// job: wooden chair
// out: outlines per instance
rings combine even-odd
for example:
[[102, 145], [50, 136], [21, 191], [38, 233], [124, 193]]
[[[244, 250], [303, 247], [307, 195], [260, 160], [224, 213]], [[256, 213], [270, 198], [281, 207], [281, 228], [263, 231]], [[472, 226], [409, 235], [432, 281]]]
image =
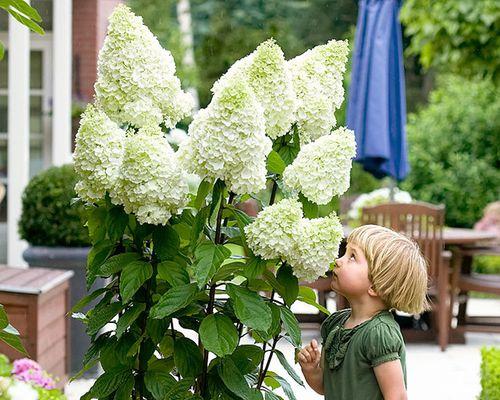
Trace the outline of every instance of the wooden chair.
[[450, 317], [453, 321], [453, 306], [457, 300], [459, 304], [457, 319], [457, 330], [470, 331], [500, 333], [500, 317], [476, 316], [469, 316], [466, 311], [468, 292], [473, 291], [492, 294], [500, 296], [500, 275], [496, 274], [485, 274], [472, 272], [472, 262], [474, 257], [480, 255], [496, 255], [500, 256], [500, 245], [494, 244], [482, 246], [472, 246], [457, 248], [453, 249], [454, 256], [452, 265], [453, 269], [451, 284], [451, 296]]
[[[445, 210], [444, 205], [435, 205], [419, 202], [421, 203], [389, 203], [362, 209], [361, 224], [374, 224], [387, 227], [410, 237], [418, 243], [428, 263], [429, 289], [428, 293], [433, 305], [431, 332], [433, 338], [437, 336], [440, 347], [444, 351], [448, 345], [450, 329], [449, 306], [450, 297], [449, 284], [449, 261], [451, 257], [451, 252], [444, 252], [443, 233]], [[421, 335], [421, 339], [416, 331], [403, 329], [403, 333], [409, 341], [429, 338], [429, 335]]]

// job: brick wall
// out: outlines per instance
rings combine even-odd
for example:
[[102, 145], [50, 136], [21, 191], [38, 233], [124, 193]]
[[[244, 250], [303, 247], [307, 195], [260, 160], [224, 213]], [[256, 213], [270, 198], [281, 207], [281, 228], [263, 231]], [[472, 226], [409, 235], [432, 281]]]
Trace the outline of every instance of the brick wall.
[[122, 0], [73, 0], [73, 97], [86, 102], [92, 101], [94, 93], [93, 85], [96, 79], [97, 59], [98, 53], [103, 43], [106, 32], [107, 23], [107, 19], [116, 5], [122, 2]]

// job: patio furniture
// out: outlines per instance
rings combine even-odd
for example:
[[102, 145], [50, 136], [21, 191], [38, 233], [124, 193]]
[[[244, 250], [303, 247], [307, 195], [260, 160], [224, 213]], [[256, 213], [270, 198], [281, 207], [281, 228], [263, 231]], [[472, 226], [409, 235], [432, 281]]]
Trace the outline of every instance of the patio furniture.
[[[450, 294], [449, 287], [450, 273], [449, 262], [451, 258], [451, 253], [444, 250], [443, 233], [445, 206], [419, 202], [414, 203], [388, 203], [371, 207], [362, 208], [361, 224], [374, 224], [384, 226], [406, 235], [418, 243], [424, 256], [428, 262], [428, 269], [429, 283], [428, 294], [432, 300], [432, 316], [433, 322], [430, 328], [436, 338], [437, 333], [438, 342], [443, 352], [448, 345], [450, 325], [449, 320], [449, 308]], [[417, 331], [413, 329], [402, 329], [404, 337], [411, 341], [417, 339]]]
[[453, 307], [456, 300], [459, 303], [456, 329], [460, 334], [466, 331], [487, 332], [500, 333], [500, 316], [471, 316], [467, 315], [467, 301], [469, 292], [473, 291], [497, 295], [500, 295], [500, 275], [496, 274], [487, 274], [475, 273], [471, 270], [473, 258], [479, 255], [496, 255], [500, 256], [500, 245], [494, 244], [486, 245], [464, 246], [455, 246], [453, 249], [453, 259], [452, 264], [453, 270], [451, 284], [451, 301], [450, 314], [451, 322], [454, 317]]
[[[0, 265], [0, 302], [4, 307], [10, 322], [19, 332], [21, 340], [30, 357], [37, 361], [46, 371], [61, 379], [57, 384], [58, 388], [62, 388], [67, 381], [68, 377], [70, 361], [70, 318], [65, 316], [69, 309], [69, 280], [73, 275], [73, 271], [63, 271], [44, 268], [14, 268]], [[22, 358], [26, 356], [2, 342], [0, 342], [0, 352], [12, 360]]]

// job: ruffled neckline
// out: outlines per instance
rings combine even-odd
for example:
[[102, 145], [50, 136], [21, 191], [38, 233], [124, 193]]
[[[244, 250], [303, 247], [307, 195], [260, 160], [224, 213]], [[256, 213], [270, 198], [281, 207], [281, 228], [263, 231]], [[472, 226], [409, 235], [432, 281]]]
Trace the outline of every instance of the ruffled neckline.
[[341, 315], [340, 318], [328, 334], [324, 343], [325, 364], [326, 362], [330, 370], [335, 370], [342, 364], [349, 346], [350, 341], [356, 332], [368, 323], [381, 314], [390, 311], [382, 310], [371, 318], [359, 324], [352, 328], [345, 328], [344, 325], [350, 316], [351, 314], [351, 310], [347, 308], [346, 312]]

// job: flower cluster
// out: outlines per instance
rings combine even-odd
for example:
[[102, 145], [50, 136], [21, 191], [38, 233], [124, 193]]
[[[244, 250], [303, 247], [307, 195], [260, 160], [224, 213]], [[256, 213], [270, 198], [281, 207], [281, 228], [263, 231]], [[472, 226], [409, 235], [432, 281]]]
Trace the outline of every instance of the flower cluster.
[[327, 217], [314, 219], [302, 219], [299, 223], [295, 244], [290, 253], [287, 257], [287, 261], [293, 268], [294, 273], [299, 280], [310, 282], [325, 274], [329, 269], [331, 264], [338, 255], [339, 249], [343, 236], [342, 224], [334, 212]]
[[75, 189], [79, 197], [87, 201], [92, 202], [104, 197], [106, 191], [111, 191], [116, 183], [123, 154], [123, 143], [125, 139], [125, 132], [115, 123], [108, 118], [106, 114], [90, 104], [83, 113], [76, 139], [76, 146], [74, 156], [75, 171], [80, 175], [80, 181], [76, 184]]
[[184, 172], [179, 168], [176, 155], [164, 137], [159, 126], [144, 126], [135, 134], [129, 134], [125, 140], [123, 160], [120, 169], [118, 179], [114, 189], [110, 194], [114, 204], [123, 204], [125, 212], [135, 214], [139, 222], [154, 224], [166, 224], [171, 215], [187, 204], [189, 189]]
[[290, 253], [293, 246], [293, 240], [294, 234], [302, 217], [302, 207], [301, 203], [293, 199], [283, 199], [283, 200], [271, 206], [267, 207], [259, 213], [255, 221], [245, 227], [245, 232], [248, 245], [252, 249], [254, 253], [265, 259], [281, 258], [285, 255]]
[[[349, 219], [356, 223], [361, 217], [362, 208], [386, 203], [390, 201], [390, 188], [380, 188], [368, 193], [361, 194], [351, 205], [348, 214]], [[412, 197], [408, 192], [402, 191], [396, 187], [393, 193], [394, 196], [392, 201], [400, 203], [408, 203], [412, 202]]]
[[296, 103], [296, 98], [289, 69], [282, 50], [272, 38], [260, 44], [254, 52], [238, 61], [214, 84], [213, 91], [217, 92], [227, 81], [237, 77], [241, 79], [246, 79], [263, 109], [266, 127], [266, 134], [272, 139], [285, 135], [290, 129], [295, 119]]
[[41, 366], [36, 362], [32, 360], [27, 358], [14, 360], [12, 372], [18, 380], [29, 383], [47, 389], [51, 389], [55, 388], [55, 382], [46, 372], [42, 370]]
[[220, 179], [225, 181], [229, 190], [237, 194], [254, 193], [265, 188], [266, 178], [266, 159], [271, 149], [271, 141], [265, 134], [265, 123], [262, 109], [253, 92], [246, 82], [235, 77], [231, 79], [227, 79], [224, 85], [220, 85], [208, 107], [198, 112], [189, 127], [189, 138], [181, 144], [178, 151], [179, 157], [185, 168], [203, 177], [207, 176], [213, 179]]
[[323, 218], [311, 219], [303, 218], [301, 203], [293, 199], [284, 199], [260, 212], [255, 220], [245, 228], [247, 243], [254, 253], [265, 259], [279, 258], [291, 265], [295, 276], [301, 280], [310, 282], [325, 274], [333, 260], [337, 257], [343, 234], [342, 225], [335, 213]]
[[170, 52], [162, 48], [157, 39], [143, 23], [141, 17], [134, 15], [126, 5], [118, 5], [109, 19], [109, 24], [106, 38], [98, 59], [98, 78], [95, 84], [96, 101], [111, 119], [120, 124], [130, 124], [139, 127], [149, 124], [159, 124], [163, 122], [168, 127], [174, 127], [177, 122], [191, 112], [194, 102], [190, 95], [182, 91], [180, 81], [175, 75], [175, 63]]
[[337, 123], [333, 112], [341, 106], [344, 97], [343, 80], [348, 53], [348, 46], [347, 41], [330, 40], [327, 44], [318, 46], [289, 61], [290, 68], [298, 103], [296, 118], [301, 143], [308, 143], [328, 133]]
[[313, 142], [303, 146], [293, 163], [286, 168], [283, 174], [283, 181], [287, 187], [300, 191], [310, 200], [318, 204], [327, 204], [335, 196], [341, 195], [348, 190], [350, 182], [350, 173], [352, 165], [352, 159], [356, 153], [356, 146], [354, 133], [346, 128], [340, 127], [330, 134], [322, 137]]
[[55, 383], [51, 376], [45, 371], [41, 367], [37, 362], [27, 358], [16, 360], [11, 364], [6, 356], [0, 354], [0, 368], [2, 376], [0, 376], [0, 399], [5, 400], [67, 400], [61, 391], [55, 388]]

